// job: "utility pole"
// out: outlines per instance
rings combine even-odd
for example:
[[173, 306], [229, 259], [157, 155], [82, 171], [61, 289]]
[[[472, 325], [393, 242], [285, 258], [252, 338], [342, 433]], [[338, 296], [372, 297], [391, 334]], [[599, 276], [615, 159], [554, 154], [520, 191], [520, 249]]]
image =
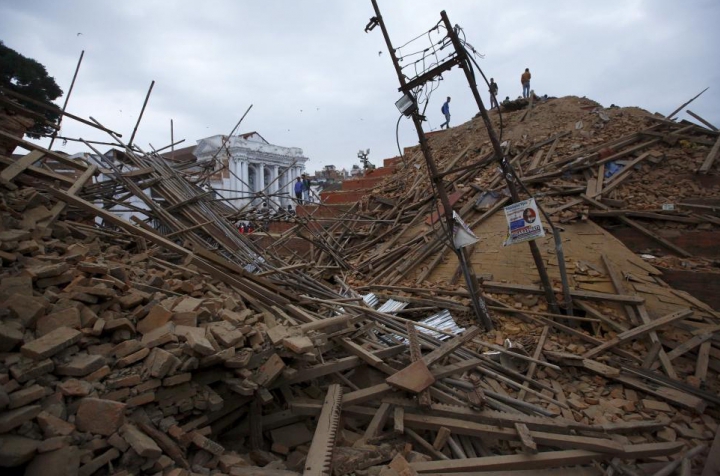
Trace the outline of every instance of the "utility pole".
[[[466, 52], [450, 22], [446, 12], [442, 11], [441, 16], [456, 52], [457, 58], [460, 66], [464, 72], [485, 124], [492, 145], [495, 153], [495, 157], [498, 162], [510, 192], [513, 203], [521, 201], [514, 181], [514, 175], [510, 171], [511, 166], [505, 158], [498, 138], [490, 121], [489, 116], [480, 96], [471, 70], [472, 66]], [[534, 240], [530, 240], [528, 243], [545, 292], [546, 299], [553, 313], [559, 314], [559, 307], [539, 248]]]
[[[428, 172], [443, 208], [448, 244], [456, 254], [461, 265], [476, 317], [488, 331], [493, 329], [493, 323], [486, 305], [477, 288], [477, 284], [463, 250], [454, 246], [453, 241], [453, 231], [455, 224], [452, 207], [449, 200], [442, 177], [439, 173], [426, 138], [422, 125], [422, 117], [416, 107], [415, 110], [410, 114], [418, 135], [420, 146], [428, 168]], [[371, 0], [375, 14], [365, 31], [374, 28], [375, 23], [380, 26], [387, 47], [400, 83], [400, 91], [408, 95], [412, 89], [426, 81], [417, 81], [407, 82], [400, 66], [376, 0]], [[442, 66], [445, 70], [457, 64], [454, 62], [448, 66]]]

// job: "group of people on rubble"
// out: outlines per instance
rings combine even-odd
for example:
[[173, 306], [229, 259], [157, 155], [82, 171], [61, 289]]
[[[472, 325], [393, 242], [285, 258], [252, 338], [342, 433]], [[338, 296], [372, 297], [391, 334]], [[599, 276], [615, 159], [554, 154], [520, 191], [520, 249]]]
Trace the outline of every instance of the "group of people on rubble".
[[[500, 108], [497, 99], [498, 89], [499, 91], [498, 83], [494, 82], [494, 78], [490, 78], [489, 88], [490, 98], [490, 109]], [[523, 98], [528, 98], [530, 95], [530, 87], [531, 73], [527, 67], [521, 75], [522, 95]], [[445, 118], [445, 122], [440, 125], [440, 129], [444, 128], [448, 129], [451, 116], [449, 106], [451, 99], [448, 95], [446, 102], [442, 105], [441, 112]], [[503, 104], [510, 102], [509, 96], [507, 96], [503, 102]], [[296, 187], [296, 194], [297, 192], [297, 185]]]
[[297, 203], [301, 205], [304, 203], [311, 203], [312, 201], [310, 194], [310, 187], [311, 185], [310, 180], [307, 174], [303, 173], [301, 177], [297, 177], [294, 187], [294, 191]]
[[256, 219], [236, 222], [236, 226], [240, 234], [250, 234], [256, 231], [268, 231], [270, 222], [273, 221], [288, 221], [296, 216], [296, 212], [289, 203], [286, 208], [280, 207], [276, 209], [267, 206], [267, 202], [263, 202], [262, 206], [259, 210], [251, 208], [250, 215]]

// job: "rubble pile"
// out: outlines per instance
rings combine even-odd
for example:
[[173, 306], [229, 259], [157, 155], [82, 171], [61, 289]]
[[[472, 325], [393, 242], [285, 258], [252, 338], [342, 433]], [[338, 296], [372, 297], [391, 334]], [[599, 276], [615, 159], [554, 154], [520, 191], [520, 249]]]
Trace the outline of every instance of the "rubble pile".
[[[617, 219], [679, 224], [684, 231], [715, 227], [714, 186], [679, 195], [676, 181], [658, 179], [704, 167], [716, 132], [655, 117], [634, 109], [603, 110], [585, 99], [564, 98], [503, 115], [506, 156], [562, 231], [572, 302], [565, 302], [551, 236], [539, 240], [563, 313], [549, 307], [525, 248], [501, 247], [506, 225], [499, 212], [508, 201], [480, 121], [430, 136], [431, 146], [452, 189], [453, 207], [481, 239], [468, 252], [496, 329], [482, 330], [470, 311], [470, 295], [461, 284], [455, 255], [447, 252], [420, 153], [408, 149], [395, 174], [333, 224], [313, 221], [313, 213], [297, 217], [292, 233], [305, 232], [318, 251], [282, 257], [269, 252], [232, 226], [237, 211], [212, 199], [185, 167], [119, 142], [114, 158], [88, 165], [15, 138], [16, 143], [32, 152], [20, 158], [0, 157], [0, 316], [0, 466], [21, 475], [147, 475], [438, 474], [505, 471], [509, 474], [546, 474], [544, 468], [563, 468], [567, 475], [668, 473], [717, 465], [720, 314], [704, 303], [663, 283], [657, 271], [592, 221]], [[150, 220], [125, 221], [102, 206], [144, 200]], [[72, 179], [42, 166], [45, 160], [58, 161], [77, 172]], [[677, 210], [657, 210], [658, 200], [675, 202]], [[661, 186], [645, 187], [643, 179], [655, 176]], [[648, 189], [640, 200], [630, 200], [641, 186]], [[602, 180], [610, 163], [619, 169]]]

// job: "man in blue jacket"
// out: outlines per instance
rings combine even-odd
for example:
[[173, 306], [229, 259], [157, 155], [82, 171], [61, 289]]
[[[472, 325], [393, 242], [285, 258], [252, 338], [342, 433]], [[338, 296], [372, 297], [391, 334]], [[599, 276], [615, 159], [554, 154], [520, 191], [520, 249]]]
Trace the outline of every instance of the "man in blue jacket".
[[446, 121], [446, 122], [440, 125], [441, 130], [442, 129], [444, 125], [446, 129], [449, 128], [450, 114], [449, 107], [449, 103], [451, 99], [450, 97], [447, 97], [447, 100], [443, 105], [441, 109], [442, 114], [444, 114]]
[[301, 180], [301, 177], [297, 177], [296, 182], [294, 185], [294, 191], [298, 204], [302, 204], [303, 202], [302, 197], [303, 199], [303, 184]]

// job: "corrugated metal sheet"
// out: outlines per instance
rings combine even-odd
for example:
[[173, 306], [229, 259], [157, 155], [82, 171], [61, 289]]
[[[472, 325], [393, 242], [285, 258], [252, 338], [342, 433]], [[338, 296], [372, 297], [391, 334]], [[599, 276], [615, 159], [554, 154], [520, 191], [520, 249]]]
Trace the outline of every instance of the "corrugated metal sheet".
[[[457, 325], [449, 311], [447, 309], [418, 322], [445, 331], [454, 335], [460, 334], [466, 329]], [[386, 334], [382, 335], [378, 335], [379, 339], [389, 345], [399, 344], [408, 344], [408, 340], [401, 336], [393, 334], [389, 335]], [[416, 325], [418, 332], [423, 333], [439, 340], [443, 341], [451, 338], [452, 336], [440, 333]], [[375, 331], [376, 335], [379, 332]]]
[[[439, 313], [431, 316], [419, 322], [426, 325], [451, 333], [455, 335], [462, 333], [466, 328], [459, 327], [451, 315], [449, 310], [445, 309]], [[443, 334], [418, 326], [417, 328], [419, 332], [429, 335], [439, 340], [448, 340], [451, 336]]]
[[406, 302], [397, 301], [390, 299], [384, 303], [381, 307], [377, 309], [378, 312], [389, 313], [393, 313], [403, 309], [410, 304]]
[[375, 295], [372, 293], [370, 293], [363, 296], [363, 301], [375, 310], [376, 307], [379, 303], [379, 298]]

